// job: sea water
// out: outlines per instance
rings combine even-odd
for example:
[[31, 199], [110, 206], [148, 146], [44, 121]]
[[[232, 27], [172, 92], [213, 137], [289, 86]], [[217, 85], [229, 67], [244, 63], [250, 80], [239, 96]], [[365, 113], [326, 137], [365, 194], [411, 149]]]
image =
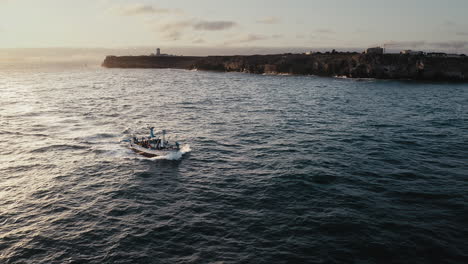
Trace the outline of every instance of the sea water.
[[[111, 69], [78, 67], [64, 69], [50, 68], [0, 69], [0, 263], [354, 263], [466, 263], [468, 258], [468, 165], [468, 88], [467, 84], [423, 83], [407, 81], [361, 80], [299, 76], [271, 76], [162, 69]], [[172, 140], [188, 145], [183, 154], [173, 157], [150, 159], [139, 156], [127, 148], [121, 139], [132, 133], [146, 135], [148, 125], [167, 130]]]

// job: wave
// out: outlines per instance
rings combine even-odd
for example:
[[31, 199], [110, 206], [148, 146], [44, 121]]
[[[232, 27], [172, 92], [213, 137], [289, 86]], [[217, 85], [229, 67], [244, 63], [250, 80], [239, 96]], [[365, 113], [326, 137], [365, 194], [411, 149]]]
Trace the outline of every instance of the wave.
[[107, 144], [112, 143], [115, 141], [113, 139], [118, 137], [119, 136], [115, 134], [105, 133], [97, 133], [97, 134], [81, 137], [74, 138], [74, 140], [76, 140], [86, 144]]
[[42, 153], [52, 151], [62, 151], [81, 150], [88, 149], [88, 147], [86, 146], [77, 145], [73, 144], [53, 144], [55, 145], [50, 145], [42, 147], [37, 148], [30, 151], [28, 152], [33, 153]]
[[281, 72], [266, 72], [261, 75], [270, 76], [294, 76], [294, 74]]

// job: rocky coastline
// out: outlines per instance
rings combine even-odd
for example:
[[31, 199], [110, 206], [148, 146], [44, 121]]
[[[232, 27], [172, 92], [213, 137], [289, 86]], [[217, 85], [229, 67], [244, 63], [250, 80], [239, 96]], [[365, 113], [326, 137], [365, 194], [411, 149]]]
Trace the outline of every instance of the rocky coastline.
[[107, 56], [102, 64], [103, 67], [112, 68], [172, 68], [194, 70], [192, 69], [225, 72], [239, 72], [259, 74], [281, 74], [304, 75], [314, 75], [328, 77], [366, 78], [419, 80], [426, 81], [453, 81], [468, 82], [468, 57], [434, 57], [423, 55], [397, 54], [370, 54], [348, 53], [321, 53], [319, 54], [288, 54], [266, 55], [236, 56], [209, 56], [205, 57], [185, 56], [119, 56]]

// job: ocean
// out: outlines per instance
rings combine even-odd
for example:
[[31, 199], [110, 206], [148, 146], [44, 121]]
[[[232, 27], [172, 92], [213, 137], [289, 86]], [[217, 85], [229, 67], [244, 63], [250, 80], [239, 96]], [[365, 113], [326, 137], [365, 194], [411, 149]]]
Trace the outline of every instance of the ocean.
[[[304, 76], [267, 76], [236, 73], [220, 73], [165, 69], [108, 69], [93, 67], [0, 69], [0, 263], [391, 263], [468, 263], [468, 84], [426, 83], [364, 79], [358, 80]], [[171, 141], [178, 140], [184, 147], [184, 153], [175, 157], [145, 158], [129, 150], [125, 141], [131, 134], [146, 135], [148, 125], [167, 130]]]

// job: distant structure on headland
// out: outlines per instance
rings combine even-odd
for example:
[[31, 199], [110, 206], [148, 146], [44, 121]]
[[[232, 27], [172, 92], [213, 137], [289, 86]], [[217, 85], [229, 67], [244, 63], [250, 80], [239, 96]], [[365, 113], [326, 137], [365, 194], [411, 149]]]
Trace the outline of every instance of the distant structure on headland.
[[419, 51], [407, 50], [403, 50], [399, 53], [401, 54], [412, 55], [423, 55], [426, 53], [422, 51]]
[[368, 48], [365, 53], [368, 54], [383, 54], [384, 52], [384, 48], [380, 47], [371, 47], [373, 48]]
[[[441, 52], [432, 52], [416, 51], [408, 49], [406, 50], [402, 50], [398, 53], [401, 55], [417, 56], [432, 57], [454, 58], [463, 58], [467, 56], [464, 54], [449, 54]], [[391, 53], [386, 52], [385, 48], [379, 47], [373, 47], [365, 50], [364, 54], [376, 55], [380, 55], [385, 53], [388, 54], [393, 54]]]
[[451, 58], [462, 58], [467, 57], [463, 54], [451, 54], [440, 52], [429, 52], [427, 53], [423, 51], [404, 50], [403, 50], [399, 52], [401, 53], [399, 54], [406, 55], [413, 55], [430, 57], [434, 57]]
[[450, 54], [438, 52], [432, 52], [425, 54], [429, 57], [438, 57], [455, 58], [463, 58], [467, 56], [464, 54]]
[[151, 55], [149, 56], [165, 57], [171, 56], [175, 56], [177, 55], [167, 54], [161, 53], [161, 49], [159, 48], [157, 48], [156, 51], [156, 53], [149, 54]]

